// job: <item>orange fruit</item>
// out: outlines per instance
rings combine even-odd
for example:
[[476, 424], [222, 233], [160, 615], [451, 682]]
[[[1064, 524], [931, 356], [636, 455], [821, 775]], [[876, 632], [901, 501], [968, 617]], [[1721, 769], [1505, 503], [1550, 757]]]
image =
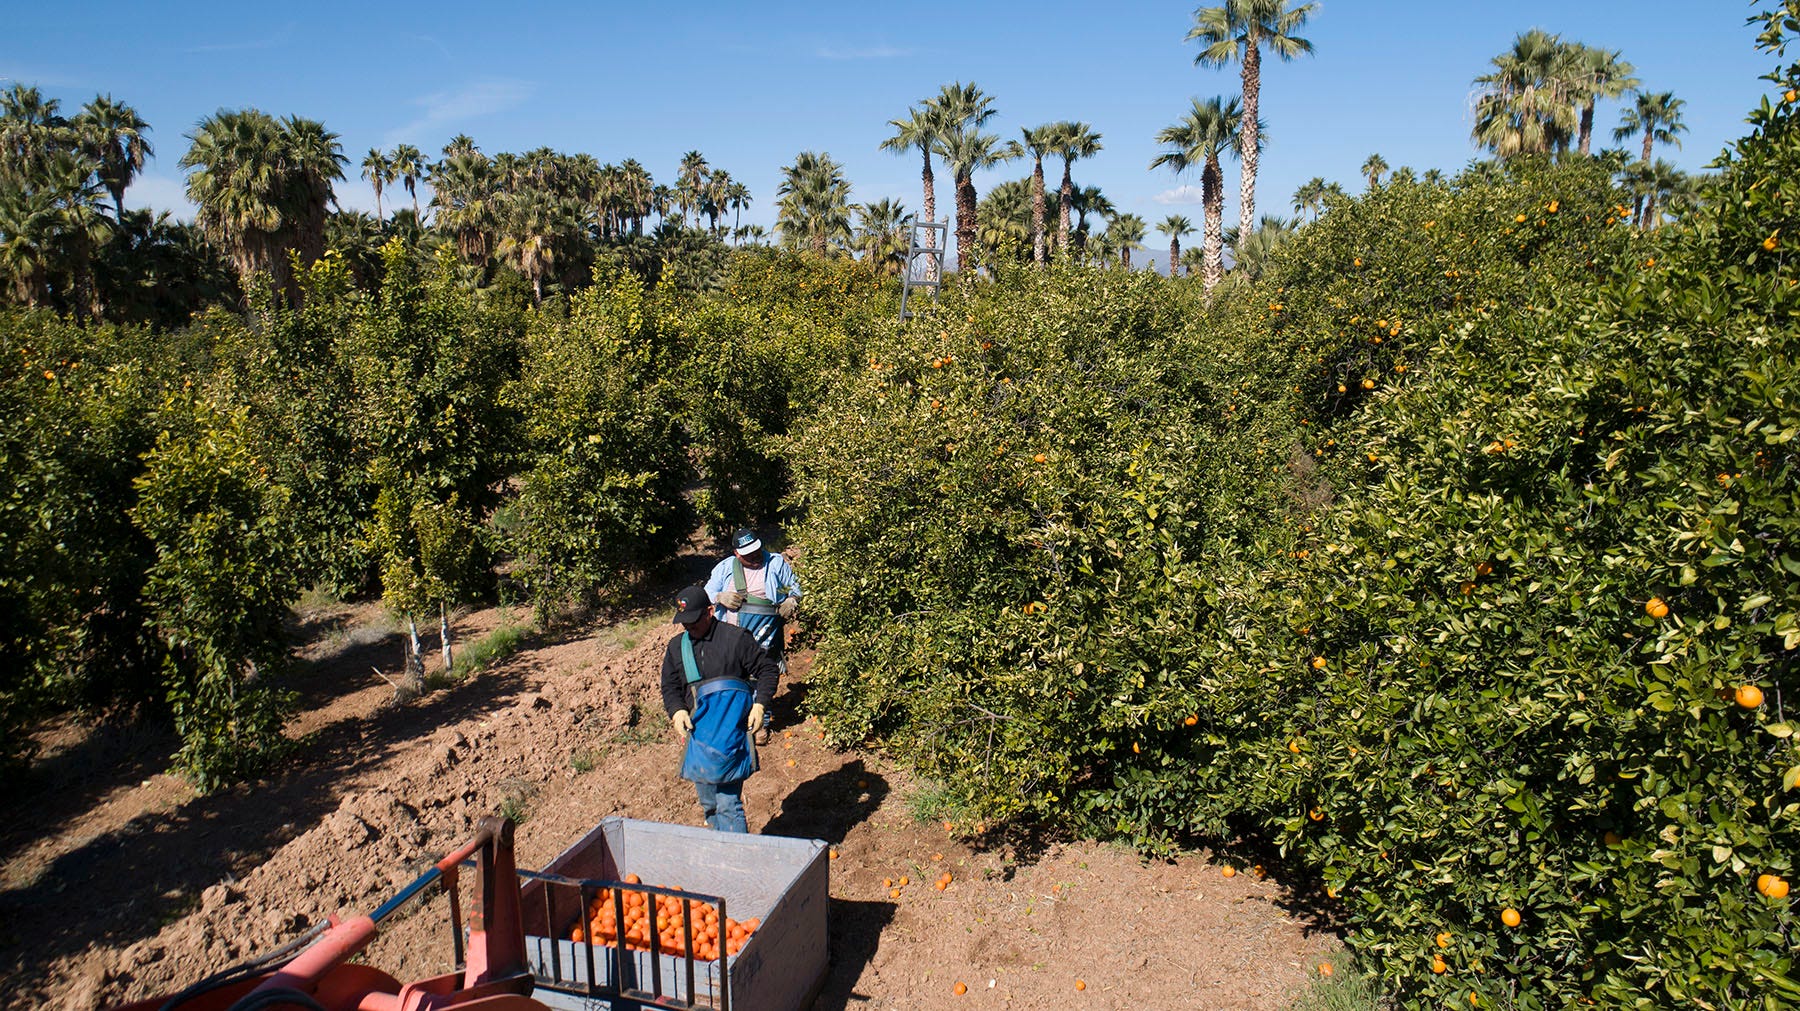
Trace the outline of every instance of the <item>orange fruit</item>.
[[895, 883], [893, 879], [889, 878], [884, 878], [883, 883], [883, 888], [893, 888]]
[[1312, 661], [1312, 666], [1316, 669], [1324, 669], [1328, 663], [1326, 659], [1322, 657], [1315, 657]]
[[1447, 971], [1447, 965], [1441, 957], [1434, 956], [1431, 966], [1431, 971], [1435, 974], [1442, 974]]
[[1329, 977], [1333, 975], [1334, 969], [1331, 963], [1327, 962], [1321, 962], [1317, 967], [1319, 974], [1323, 977]]
[[1297, 741], [1290, 741], [1288, 747], [1291, 753], [1298, 754], [1300, 753], [1301, 749], [1299, 742]]
[[953, 994], [960, 996], [966, 994], [967, 990], [967, 987], [965, 983], [961, 981], [957, 981], [953, 987]]
[[1230, 878], [1235, 876], [1237, 872], [1235, 868], [1230, 866], [1226, 866], [1221, 871], [1221, 875], [1226, 878]]
[[1522, 921], [1521, 914], [1515, 909], [1508, 907], [1503, 909], [1500, 915], [1501, 920], [1504, 925], [1510, 928], [1515, 928], [1519, 926]]
[[952, 872], [947, 870], [941, 875], [941, 879], [945, 885], [950, 884], [953, 880]]
[[1786, 897], [1789, 893], [1790, 888], [1789, 883], [1779, 876], [1772, 874], [1763, 874], [1757, 880], [1757, 890], [1766, 897], [1778, 899]]
[[1739, 687], [1735, 693], [1735, 699], [1738, 705], [1747, 709], [1754, 709], [1760, 707], [1764, 701], [1764, 697], [1759, 687], [1752, 684], [1746, 684]]
[[947, 889], [947, 883], [942, 880], [934, 882], [934, 890], [943, 891]]
[[1134, 754], [1141, 754], [1141, 747], [1139, 743], [1133, 742], [1132, 749]]
[[898, 899], [901, 893], [897, 887], [889, 890], [890, 899]]
[[1034, 462], [1040, 464], [1045, 463], [1047, 459], [1046, 454], [1040, 453], [1034, 455]]
[[1445, 948], [1449, 947], [1452, 941], [1452, 935], [1448, 932], [1441, 932], [1436, 935], [1435, 942], [1439, 948]]
[[1311, 820], [1316, 822], [1321, 821], [1324, 817], [1320, 809], [1315, 807], [1309, 811], [1308, 816]]
[[838, 859], [839, 853], [835, 847], [829, 850], [829, 858], [833, 860]]
[[898, 880], [898, 885], [901, 887], [906, 887], [909, 883], [909, 876], [903, 875]]
[[953, 822], [949, 820], [946, 820], [941, 824], [946, 832], [954, 832], [954, 826]]
[[1652, 597], [1645, 605], [1646, 613], [1655, 618], [1660, 619], [1666, 617], [1669, 613], [1669, 608], [1666, 602], [1659, 597]]
[[1603, 843], [1608, 846], [1618, 845], [1621, 841], [1621, 837], [1615, 832], [1611, 831], [1607, 831], [1603, 836]]
[[1084, 980], [1077, 978], [1074, 984], [1074, 988], [1078, 991], [1084, 991], [1087, 986]]
[[1376, 383], [1370, 378], [1364, 378], [1361, 383], [1363, 389], [1368, 390], [1374, 389]]
[[1185, 726], [1193, 726], [1197, 724], [1198, 720], [1196, 715], [1189, 715], [1183, 720]]

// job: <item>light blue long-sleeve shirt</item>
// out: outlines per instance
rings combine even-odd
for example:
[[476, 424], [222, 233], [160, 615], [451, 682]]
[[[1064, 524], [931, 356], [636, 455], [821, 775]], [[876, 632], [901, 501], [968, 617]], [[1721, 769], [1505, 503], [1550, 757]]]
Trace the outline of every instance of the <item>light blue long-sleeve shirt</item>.
[[[802, 595], [801, 587], [788, 561], [780, 553], [764, 551], [765, 590], [763, 595], [776, 604], [789, 597], [799, 599]], [[715, 603], [715, 617], [738, 625], [753, 635], [758, 643], [766, 650], [774, 646], [774, 637], [780, 621], [776, 616], [731, 612]], [[708, 596], [716, 601], [719, 595], [728, 590], [735, 590], [732, 562], [735, 556], [727, 556], [714, 567], [705, 586]]]

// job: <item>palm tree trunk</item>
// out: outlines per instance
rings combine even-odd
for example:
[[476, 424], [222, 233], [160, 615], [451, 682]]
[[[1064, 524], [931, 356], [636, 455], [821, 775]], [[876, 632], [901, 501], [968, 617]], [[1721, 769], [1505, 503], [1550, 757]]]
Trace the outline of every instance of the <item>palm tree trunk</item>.
[[1179, 276], [1180, 248], [1178, 236], [1171, 235], [1169, 253], [1169, 277], [1174, 278]]
[[1041, 157], [1035, 157], [1032, 181], [1033, 220], [1032, 230], [1034, 262], [1041, 266], [1047, 262], [1046, 238], [1046, 218], [1047, 208], [1045, 192], [1045, 183]]
[[958, 174], [955, 187], [957, 220], [956, 237], [959, 274], [972, 269], [974, 265], [971, 256], [975, 242], [977, 229], [976, 216], [976, 191], [968, 174]]
[[1585, 156], [1590, 155], [1590, 146], [1595, 108], [1595, 98], [1589, 97], [1584, 102], [1580, 118], [1578, 141], [1578, 150], [1580, 155]]
[[1059, 193], [1059, 221], [1058, 248], [1059, 252], [1065, 253], [1069, 250], [1072, 196], [1073, 190], [1070, 159], [1064, 158], [1064, 168]]
[[[935, 202], [934, 175], [932, 169], [930, 147], [922, 146], [923, 163], [922, 174], [923, 208], [923, 220], [927, 222], [935, 222]], [[933, 241], [934, 232], [927, 230], [928, 241]]]
[[1260, 55], [1259, 40], [1253, 33], [1247, 41], [1243, 58], [1242, 75], [1243, 100], [1240, 145], [1242, 172], [1240, 195], [1240, 218], [1239, 235], [1248, 237], [1252, 232], [1255, 219], [1255, 189], [1258, 166], [1259, 133], [1258, 116], [1260, 89]]
[[1652, 124], [1646, 124], [1645, 133], [1642, 146], [1642, 160], [1647, 165], [1651, 162], [1653, 148], [1654, 128]]
[[1202, 180], [1204, 221], [1203, 232], [1203, 290], [1209, 296], [1223, 276], [1222, 253], [1222, 176], [1216, 159], [1209, 158], [1204, 166]]

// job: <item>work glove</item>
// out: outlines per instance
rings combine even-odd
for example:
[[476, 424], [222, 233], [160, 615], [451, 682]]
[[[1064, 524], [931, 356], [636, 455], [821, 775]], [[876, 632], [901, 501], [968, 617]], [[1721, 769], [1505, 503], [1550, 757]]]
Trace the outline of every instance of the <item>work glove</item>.
[[753, 732], [761, 726], [764, 717], [765, 709], [763, 703], [754, 703], [750, 709], [747, 721], [747, 730]]
[[743, 604], [746, 596], [742, 593], [734, 590], [727, 590], [722, 592], [715, 598], [715, 602], [729, 610], [738, 610]]
[[799, 603], [798, 597], [790, 596], [780, 601], [777, 608], [779, 615], [785, 619], [792, 619], [797, 612]]
[[692, 734], [693, 726], [690, 715], [686, 709], [676, 711], [671, 718], [672, 725], [680, 736], [685, 739]]

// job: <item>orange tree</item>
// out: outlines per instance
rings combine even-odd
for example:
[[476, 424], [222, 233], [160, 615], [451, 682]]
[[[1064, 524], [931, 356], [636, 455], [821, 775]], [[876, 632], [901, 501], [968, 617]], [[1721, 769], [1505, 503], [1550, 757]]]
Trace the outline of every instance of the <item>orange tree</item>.
[[[1797, 928], [1784, 895], [1800, 840], [1800, 764], [1783, 704], [1800, 642], [1796, 432], [1800, 432], [1794, 271], [1779, 238], [1792, 221], [1800, 142], [1794, 131], [1791, 68], [1697, 213], [1652, 244], [1618, 246], [1577, 232], [1522, 259], [1516, 298], [1477, 301], [1473, 317], [1393, 316], [1394, 289], [1373, 284], [1355, 315], [1387, 314], [1387, 338], [1424, 331], [1422, 341], [1357, 350], [1374, 387], [1308, 443], [1334, 496], [1293, 543], [1284, 592], [1266, 600], [1263, 647], [1217, 667], [1222, 679], [1201, 717], [1207, 745], [1189, 752], [1205, 824], [1252, 817], [1320, 878], [1358, 928], [1351, 943], [1374, 955], [1409, 1007], [1469, 1000], [1482, 1006], [1779, 1006], [1800, 998], [1793, 962]], [[1503, 253], [1524, 248], [1586, 208], [1579, 196], [1554, 191], [1492, 207], [1501, 219], [1481, 240]], [[1322, 376], [1322, 403], [1362, 387], [1353, 371]], [[1346, 239], [1313, 252], [1379, 265]], [[1337, 343], [1317, 365], [1341, 364], [1348, 345]]]
[[700, 519], [715, 529], [775, 519], [791, 481], [782, 443], [795, 419], [808, 413], [822, 397], [827, 378], [852, 359], [870, 331], [888, 326], [895, 303], [893, 288], [851, 259], [821, 260], [809, 254], [775, 250], [738, 250], [727, 260], [717, 291], [698, 293], [675, 283], [673, 273], [664, 273], [652, 304], [658, 343], [666, 348], [679, 401], [679, 420], [700, 487], [694, 501]]
[[522, 420], [523, 457], [515, 495], [499, 516], [505, 546], [513, 556], [510, 573], [544, 613], [591, 600], [595, 593], [617, 586], [629, 573], [667, 557], [691, 529], [690, 510], [680, 492], [691, 471], [679, 432], [668, 349], [656, 342], [650, 300], [634, 275], [596, 273], [596, 285], [570, 297], [566, 319], [534, 313], [524, 339], [521, 378], [507, 389], [504, 399]]
[[151, 416], [160, 391], [175, 373], [172, 358], [153, 353], [159, 342], [146, 330], [106, 327], [79, 328], [46, 312], [0, 312], [0, 523], [0, 651], [8, 658], [0, 667], [0, 767], [8, 767], [30, 753], [25, 727], [43, 705], [102, 705], [118, 699], [137, 701], [155, 697], [157, 644], [146, 628], [140, 593], [152, 550], [126, 516], [136, 496], [132, 484], [156, 435]]

